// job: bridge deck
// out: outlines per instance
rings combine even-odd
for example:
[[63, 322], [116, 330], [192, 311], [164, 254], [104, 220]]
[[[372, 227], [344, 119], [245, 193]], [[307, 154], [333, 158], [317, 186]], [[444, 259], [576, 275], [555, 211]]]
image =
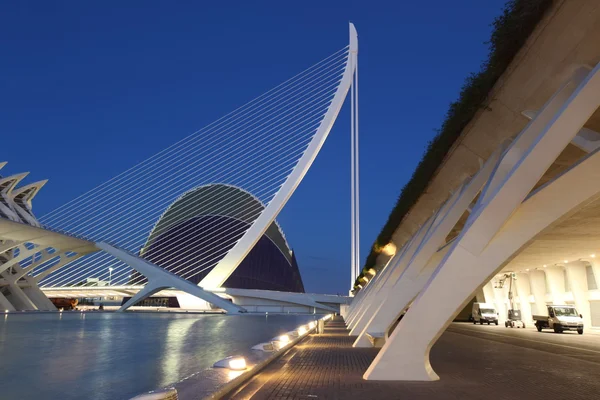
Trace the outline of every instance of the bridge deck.
[[480, 399], [483, 395], [488, 399], [517, 399], [550, 397], [555, 398], [586, 399], [595, 398], [600, 391], [600, 383], [597, 378], [600, 368], [600, 356], [583, 359], [577, 354], [558, 354], [550, 350], [530, 349], [524, 341], [511, 343], [489, 340], [460, 332], [452, 326], [440, 339], [431, 352], [432, 365], [442, 380], [435, 382], [379, 382], [363, 381], [362, 375], [377, 353], [377, 349], [356, 349], [351, 347], [354, 338], [349, 336], [342, 319], [338, 318], [327, 325], [325, 335], [312, 335], [281, 358], [270, 365], [230, 398], [262, 400], [267, 399], [288, 400], [325, 399], [428, 399]]

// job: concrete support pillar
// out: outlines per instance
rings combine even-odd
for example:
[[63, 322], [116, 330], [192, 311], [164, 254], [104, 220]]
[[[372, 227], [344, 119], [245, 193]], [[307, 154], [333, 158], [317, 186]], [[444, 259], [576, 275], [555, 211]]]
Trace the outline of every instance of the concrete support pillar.
[[374, 297], [379, 291], [385, 282], [391, 271], [391, 265], [394, 265], [395, 261], [399, 256], [398, 254], [391, 259], [379, 273], [375, 275], [374, 279], [368, 284], [368, 286], [359, 292], [360, 298], [356, 298], [356, 304], [353, 300], [351, 312], [347, 321], [346, 322], [348, 329], [352, 329], [357, 321], [364, 313], [366, 308], [370, 303]]
[[495, 309], [497, 310], [498, 314], [499, 323], [504, 323], [506, 318], [507, 310], [506, 303], [508, 290], [504, 288], [495, 288], [493, 283], [497, 280], [494, 278], [483, 286], [480, 291], [483, 294], [481, 302], [482, 302], [494, 305]]
[[438, 379], [429, 362], [430, 349], [453, 319], [483, 285], [501, 270], [506, 261], [550, 225], [600, 193], [600, 153], [594, 153], [529, 196], [531, 190], [597, 108], [600, 104], [600, 64], [591, 72], [579, 68], [571, 79], [554, 95], [504, 152], [485, 188], [479, 197], [467, 222], [444, 259], [363, 376], [366, 380], [433, 380]]
[[15, 308], [9, 300], [0, 292], [0, 312], [5, 310], [12, 311], [16, 311]]
[[398, 259], [405, 249], [403, 248], [387, 261], [383, 269], [378, 272], [363, 290], [360, 291], [355, 301], [352, 302], [351, 309], [348, 320], [346, 320], [346, 324], [349, 329], [353, 328], [356, 322], [365, 312], [365, 307], [367, 307], [385, 283]]
[[386, 299], [395, 284], [400, 278], [412, 257], [415, 253], [424, 237], [434, 221], [435, 217], [430, 217], [430, 219], [420, 228], [418, 232], [403, 249], [402, 253], [394, 263], [389, 265], [390, 270], [389, 275], [382, 284], [380, 289], [375, 292], [371, 300], [365, 304], [364, 310], [360, 316], [354, 320], [350, 331], [350, 335], [359, 335], [366, 327], [369, 321], [376, 311]]
[[390, 291], [389, 295], [383, 303], [376, 309], [355, 341], [352, 347], [372, 347], [372, 344], [367, 335], [380, 334], [384, 334], [387, 338], [387, 333], [391, 325], [397, 321], [401, 314], [419, 293], [423, 288], [439, 264], [446, 251], [442, 251], [441, 253], [434, 256], [428, 265], [416, 277], [409, 274], [405, 274]]
[[500, 324], [504, 324], [507, 317], [508, 307], [508, 299], [509, 283], [507, 279], [502, 288], [494, 288], [494, 302], [496, 309], [498, 313], [498, 319]]
[[596, 287], [600, 289], [600, 260], [599, 262], [596, 258], [592, 258], [588, 260], [592, 268], [594, 274], [594, 278], [596, 283]]
[[588, 287], [587, 284], [586, 263], [582, 262], [575, 262], [565, 265], [568, 280], [570, 283], [570, 288], [574, 299], [575, 305], [579, 313], [583, 314], [584, 326], [591, 326], [591, 315], [590, 304], [587, 298]]
[[350, 335], [356, 335], [363, 329], [375, 310], [377, 309], [394, 283], [402, 272], [401, 267], [397, 264], [389, 267], [390, 271], [382, 279], [380, 286], [372, 290], [369, 297], [365, 297], [362, 304], [355, 317], [351, 322], [348, 327], [350, 330]]
[[481, 289], [477, 291], [476, 296], [476, 302], [483, 303], [485, 303], [485, 297], [484, 292], [482, 287]]
[[488, 283], [483, 286], [482, 290], [484, 294], [484, 300], [483, 302], [487, 303], [491, 303], [495, 301], [495, 297], [493, 283], [494, 282], [490, 281]]
[[552, 302], [555, 304], [565, 304], [565, 293], [566, 291], [565, 286], [564, 271], [563, 267], [559, 266], [548, 266], [546, 269], [546, 277], [549, 291], [552, 297]]
[[6, 297], [13, 305], [17, 311], [24, 311], [37, 310], [37, 307], [35, 305], [17, 284], [10, 284], [9, 289], [11, 294]]
[[[362, 307], [366, 299], [373, 294], [373, 290], [380, 285], [382, 280], [389, 271], [388, 267], [399, 254], [401, 251], [397, 250], [395, 254], [387, 255], [382, 259], [384, 266], [380, 271], [375, 273], [371, 278], [366, 287], [359, 291], [357, 295], [353, 299], [348, 308], [347, 315], [344, 319], [348, 327], [349, 327]], [[378, 257], [379, 258], [383, 257], [383, 254]]]
[[446, 239], [449, 234], [481, 190], [492, 173], [502, 151], [498, 149], [488, 160], [477, 173], [457, 190], [453, 192], [449, 199], [438, 209], [410, 240], [404, 248], [396, 269], [402, 271], [397, 280], [389, 279], [388, 290], [383, 291], [370, 308], [371, 312], [366, 314], [350, 333], [359, 335], [354, 346], [366, 346], [371, 344], [365, 335], [372, 333], [388, 333], [390, 328], [397, 320], [403, 311], [420, 292], [451, 247], [446, 243]]
[[396, 268], [403, 271], [397, 280], [389, 280], [392, 286], [387, 290], [382, 292], [380, 296], [372, 305], [368, 314], [354, 328], [350, 333], [360, 335], [354, 345], [368, 345], [365, 335], [372, 332], [377, 333], [387, 333], [390, 326], [395, 323], [402, 312], [420, 292], [451, 247], [446, 242], [447, 237], [485, 184], [493, 170], [501, 151], [496, 151], [473, 177], [452, 194], [449, 198], [420, 229], [405, 248]]
[[530, 273], [531, 291], [534, 297], [535, 302], [538, 315], [539, 314], [546, 314], [546, 278], [545, 271], [535, 270]]
[[530, 300], [531, 294], [529, 274], [527, 273], [517, 273], [516, 276], [516, 285], [518, 296], [519, 302], [517, 305], [515, 301], [515, 307], [518, 306], [521, 311], [521, 317], [524, 322], [532, 322], [533, 320]]
[[389, 275], [389, 266], [397, 255], [396, 253], [390, 260], [389, 259], [383, 268], [373, 277], [366, 287], [360, 290], [356, 297], [353, 300], [350, 306], [348, 316], [345, 320], [347, 327], [350, 328], [357, 317], [362, 311], [364, 305], [382, 283], [388, 273]]
[[24, 293], [31, 301], [35, 305], [38, 310], [51, 311], [56, 311], [57, 309], [54, 305], [41, 290], [37, 285], [32, 285], [27, 287], [23, 287], [22, 289]]

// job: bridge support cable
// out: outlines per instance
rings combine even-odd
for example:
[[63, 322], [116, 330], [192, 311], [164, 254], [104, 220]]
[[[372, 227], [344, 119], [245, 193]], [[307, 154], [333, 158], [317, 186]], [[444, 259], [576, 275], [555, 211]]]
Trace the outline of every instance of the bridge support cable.
[[[356, 32], [351, 25], [351, 44], [336, 52], [234, 111], [41, 218], [44, 227], [83, 236], [93, 241], [107, 243], [143, 258], [150, 232], [157, 237], [182, 259], [199, 251], [204, 255], [177, 272], [184, 279], [207, 271], [209, 280], [200, 284], [211, 288], [220, 286], [233, 271], [271, 224], [314, 160], [333, 124], [350, 85], [353, 68], [349, 61], [351, 48], [356, 48]], [[144, 277], [132, 273], [131, 266], [106, 251], [81, 257], [48, 275], [43, 266], [36, 268], [36, 275], [41, 277], [41, 286], [50, 287], [85, 284], [88, 277], [108, 281], [113, 285], [130, 285], [143, 283]], [[203, 248], [193, 247], [190, 236], [184, 231], [176, 229], [181, 220], [175, 220], [158, 226], [157, 222], [176, 201], [179, 214], [188, 216], [217, 213], [243, 197], [235, 188], [249, 194], [255, 199], [239, 210], [235, 219], [215, 219], [204, 223], [203, 228], [220, 237], [217, 244], [205, 244]], [[209, 184], [231, 188], [229, 195], [221, 198], [196, 198], [185, 195]], [[166, 255], [155, 255], [148, 261], [159, 266], [167, 262]]]
[[[270, 171], [266, 171], [262, 180], [252, 176], [243, 182], [250, 184], [252, 184], [255, 189], [254, 193], [259, 195], [266, 194], [267, 197], [270, 191], [272, 193], [279, 183], [277, 179], [281, 180], [280, 176], [275, 175]], [[119, 240], [127, 235], [125, 232], [115, 232], [115, 235], [111, 236], [109, 240]], [[287, 162], [289, 165], [290, 157], [288, 156], [271, 164], [271, 166], [277, 167], [281, 164]], [[188, 211], [193, 212], [195, 208], [199, 208], [206, 205], [204, 204], [188, 204]], [[128, 245], [133, 242], [136, 238], [129, 238], [129, 242], [125, 245]], [[143, 234], [141, 238], [137, 238], [144, 240], [147, 238], [147, 234]], [[298, 152], [298, 145], [295, 145], [296, 148], [291, 149]], [[248, 212], [253, 212], [257, 210], [251, 210]], [[218, 204], [213, 205], [218, 207]], [[299, 145], [302, 146], [304, 142]], [[158, 210], [162, 212], [164, 210]]]

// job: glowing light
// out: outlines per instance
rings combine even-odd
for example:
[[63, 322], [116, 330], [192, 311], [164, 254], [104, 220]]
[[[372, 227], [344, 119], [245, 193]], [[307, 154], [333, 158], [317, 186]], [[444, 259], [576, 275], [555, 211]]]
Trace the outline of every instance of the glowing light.
[[315, 325], [316, 327], [316, 323], [315, 321], [311, 321], [310, 323], [309, 321], [308, 327], [309, 325], [309, 329], [314, 329]]
[[298, 331], [298, 334], [302, 336], [303, 335], [307, 333], [307, 331], [305, 327], [304, 326], [300, 326], [302, 327], [299, 327], [297, 331]]
[[273, 343], [272, 341], [272, 345], [274, 349], [275, 350], [279, 350], [283, 348], [284, 346], [284, 344], [282, 342], [278, 341], [274, 341]]
[[544, 264], [543, 267], [546, 268], [548, 266]]
[[529, 271], [531, 269], [527, 268], [526, 271]]
[[290, 342], [290, 339], [288, 335], [285, 334], [278, 337], [279, 341], [284, 345]]
[[6, 314], [10, 311], [8, 309], [5, 309], [5, 314]]
[[382, 253], [384, 253], [386, 255], [391, 256], [395, 254], [397, 249], [396, 245], [392, 242], [390, 242], [382, 248]]
[[564, 260], [564, 262], [566, 265], [569, 261], [568, 260]]
[[229, 369], [236, 371], [244, 370], [247, 368], [246, 361], [243, 357], [236, 357], [238, 358], [233, 358], [228, 361]]
[[590, 256], [591, 258], [595, 258], [595, 254], [591, 254]]

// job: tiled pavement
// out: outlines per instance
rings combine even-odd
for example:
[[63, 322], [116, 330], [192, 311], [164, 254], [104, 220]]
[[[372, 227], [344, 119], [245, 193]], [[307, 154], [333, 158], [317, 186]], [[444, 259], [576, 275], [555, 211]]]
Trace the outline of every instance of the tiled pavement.
[[451, 329], [443, 334], [431, 351], [431, 363], [441, 379], [436, 382], [381, 382], [363, 381], [362, 375], [377, 353], [377, 349], [357, 349], [351, 347], [354, 337], [349, 337], [342, 321], [338, 319], [329, 323], [324, 335], [312, 335], [254, 377], [248, 384], [229, 397], [236, 400], [245, 399], [262, 400], [351, 399], [425, 399], [430, 400], [445, 399], [485, 399], [489, 400], [504, 399], [600, 399], [600, 364], [597, 357], [588, 360], [529, 348], [480, 338], [455, 332]]

